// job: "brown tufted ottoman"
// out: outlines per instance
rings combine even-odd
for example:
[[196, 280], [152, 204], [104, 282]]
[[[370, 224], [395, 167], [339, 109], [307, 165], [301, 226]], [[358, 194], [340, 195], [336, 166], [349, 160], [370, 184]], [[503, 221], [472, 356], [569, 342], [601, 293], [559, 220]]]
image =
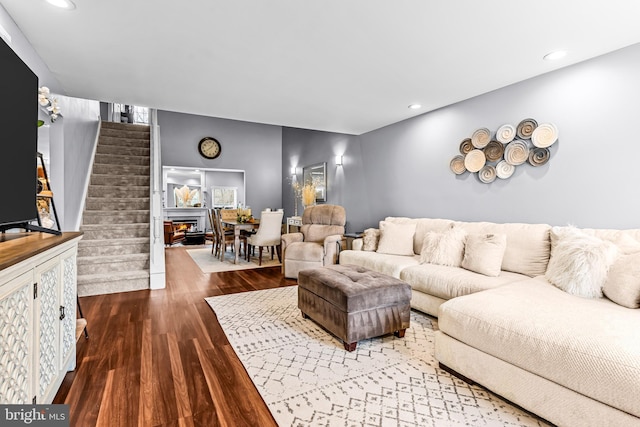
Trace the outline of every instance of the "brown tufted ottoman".
[[404, 338], [405, 329], [409, 327], [410, 319], [410, 310], [411, 288], [406, 282], [365, 268], [353, 265], [333, 265], [325, 267], [301, 270], [298, 277], [298, 305], [304, 318], [309, 317], [342, 340], [347, 351], [354, 351], [358, 341], [391, 333]]

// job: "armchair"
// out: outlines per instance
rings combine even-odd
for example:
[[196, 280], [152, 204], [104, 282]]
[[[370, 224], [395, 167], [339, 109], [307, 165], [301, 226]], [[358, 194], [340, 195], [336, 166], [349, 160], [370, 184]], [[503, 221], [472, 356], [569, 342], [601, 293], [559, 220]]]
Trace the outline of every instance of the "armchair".
[[182, 242], [185, 238], [185, 233], [181, 231], [177, 231], [174, 227], [172, 221], [168, 220], [164, 220], [164, 241], [165, 245], [172, 245], [177, 242]]
[[281, 238], [282, 264], [282, 270], [286, 278], [297, 278], [299, 271], [309, 268], [321, 267], [327, 265], [335, 264], [338, 259], [339, 251], [338, 244], [344, 244], [344, 238], [346, 219], [346, 212], [342, 206], [325, 204], [306, 208], [303, 214], [300, 232], [284, 234]]

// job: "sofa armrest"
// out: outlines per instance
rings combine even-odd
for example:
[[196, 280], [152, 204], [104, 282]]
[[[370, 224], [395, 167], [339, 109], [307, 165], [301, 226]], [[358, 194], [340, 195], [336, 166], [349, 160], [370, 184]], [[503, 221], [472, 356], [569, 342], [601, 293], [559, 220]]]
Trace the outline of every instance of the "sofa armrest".
[[346, 240], [343, 235], [333, 235], [327, 236], [324, 240], [324, 266], [334, 264], [338, 263], [338, 258], [341, 248], [346, 248]]
[[304, 236], [301, 232], [298, 232], [294, 233], [289, 233], [281, 235], [281, 250], [283, 254], [286, 247], [292, 243], [296, 242], [300, 242], [304, 241]]
[[351, 244], [351, 249], [354, 250], [360, 251], [363, 250], [364, 241], [363, 238], [357, 238], [353, 240]]

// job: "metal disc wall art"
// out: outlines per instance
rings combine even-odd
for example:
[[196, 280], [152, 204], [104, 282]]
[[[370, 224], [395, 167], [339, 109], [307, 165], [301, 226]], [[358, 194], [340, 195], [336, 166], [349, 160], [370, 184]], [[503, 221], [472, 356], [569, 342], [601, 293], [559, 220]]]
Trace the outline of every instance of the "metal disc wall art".
[[513, 125], [507, 124], [503, 124], [496, 132], [496, 140], [504, 144], [511, 142], [515, 138], [516, 134], [516, 130]]
[[536, 120], [528, 118], [530, 119], [525, 119], [520, 122], [517, 127], [517, 131], [516, 131], [518, 138], [527, 139], [531, 138], [533, 131], [537, 128], [538, 124]]
[[494, 162], [499, 160], [503, 157], [504, 151], [504, 145], [497, 141], [491, 141], [484, 149], [486, 160], [490, 162]]
[[506, 162], [511, 164], [515, 166], [520, 165], [527, 161], [529, 154], [529, 148], [525, 141], [519, 140], [514, 140], [505, 146], [504, 158]]
[[467, 154], [472, 150], [474, 149], [471, 138], [465, 138], [460, 144], [459, 150], [462, 155], [466, 155]]
[[555, 125], [550, 123], [544, 123], [537, 127], [533, 132], [531, 138], [532, 144], [536, 147], [542, 148], [546, 148], [552, 145], [557, 141], [558, 135], [558, 131]]
[[490, 141], [491, 134], [488, 128], [480, 128], [475, 131], [472, 135], [471, 140], [474, 147], [480, 149], [485, 147]]
[[501, 179], [506, 179], [513, 175], [516, 167], [508, 163], [504, 160], [501, 160], [496, 166], [496, 171], [497, 177]]
[[489, 183], [493, 182], [496, 178], [497, 174], [496, 169], [494, 166], [490, 165], [486, 165], [479, 171], [478, 176], [479, 180], [484, 183]]
[[459, 175], [465, 172], [466, 168], [464, 162], [464, 156], [462, 155], [457, 155], [451, 160], [450, 165], [451, 170], [457, 175]]
[[476, 129], [470, 138], [463, 139], [459, 145], [459, 155], [454, 156], [450, 162], [450, 169], [458, 176], [465, 172], [478, 173], [478, 179], [483, 183], [491, 183], [497, 178], [504, 180], [510, 178], [514, 173], [515, 167], [527, 163], [535, 167], [539, 167], [547, 163], [551, 156], [550, 146], [557, 142], [559, 131], [554, 123], [543, 123], [539, 125], [535, 119], [527, 118], [522, 120], [515, 126], [507, 123], [500, 126], [492, 139], [492, 134], [490, 130], [484, 127]]
[[547, 163], [550, 157], [550, 153], [548, 148], [540, 148], [536, 147], [530, 151], [529, 155], [528, 160], [531, 165], [536, 167], [541, 166]]
[[464, 161], [464, 165], [468, 171], [473, 172], [477, 172], [484, 166], [486, 162], [486, 158], [484, 152], [478, 149], [475, 149], [468, 153], [465, 157]]

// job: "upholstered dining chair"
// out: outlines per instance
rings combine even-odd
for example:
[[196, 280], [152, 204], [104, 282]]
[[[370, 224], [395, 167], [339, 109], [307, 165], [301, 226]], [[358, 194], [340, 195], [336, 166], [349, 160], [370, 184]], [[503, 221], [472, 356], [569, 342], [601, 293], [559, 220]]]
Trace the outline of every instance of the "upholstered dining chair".
[[247, 237], [245, 251], [249, 262], [253, 247], [258, 247], [259, 266], [262, 262], [262, 254], [264, 246], [271, 249], [271, 258], [273, 259], [274, 248], [281, 263], [281, 253], [280, 249], [281, 241], [282, 223], [284, 212], [261, 211], [260, 221], [257, 232]]
[[324, 266], [338, 263], [339, 245], [345, 248], [346, 240], [344, 236], [346, 220], [346, 211], [342, 206], [325, 204], [306, 208], [303, 214], [300, 232], [283, 234], [281, 240], [282, 262], [282, 270], [286, 278], [298, 278], [298, 272], [304, 269]]

